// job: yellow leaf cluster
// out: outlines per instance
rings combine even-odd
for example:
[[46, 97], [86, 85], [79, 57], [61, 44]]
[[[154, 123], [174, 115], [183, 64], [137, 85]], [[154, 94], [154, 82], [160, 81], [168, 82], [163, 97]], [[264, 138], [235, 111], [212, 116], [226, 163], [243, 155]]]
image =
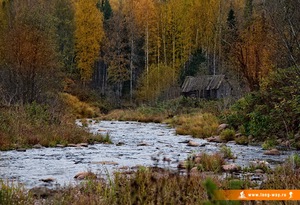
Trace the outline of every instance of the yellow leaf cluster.
[[91, 79], [95, 62], [99, 57], [101, 40], [102, 40], [104, 36], [103, 25], [103, 17], [100, 11], [97, 9], [95, 0], [74, 0], [75, 14], [75, 23], [76, 27], [75, 34], [76, 44], [75, 42], [76, 55], [76, 59], [77, 65], [80, 70], [81, 78], [83, 82], [87, 82]]

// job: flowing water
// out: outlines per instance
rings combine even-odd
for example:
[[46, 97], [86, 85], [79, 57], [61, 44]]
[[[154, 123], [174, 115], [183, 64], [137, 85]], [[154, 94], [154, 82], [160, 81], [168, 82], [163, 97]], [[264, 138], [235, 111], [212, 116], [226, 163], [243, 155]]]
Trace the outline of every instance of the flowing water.
[[[75, 183], [74, 177], [78, 172], [91, 171], [102, 176], [110, 176], [114, 170], [129, 170], [140, 165], [145, 166], [157, 166], [172, 169], [176, 169], [178, 162], [185, 159], [191, 154], [201, 152], [212, 153], [220, 150], [220, 144], [214, 143], [209, 143], [205, 140], [192, 138], [189, 136], [176, 135], [175, 130], [164, 124], [131, 122], [107, 121], [96, 122], [92, 121], [88, 127], [91, 132], [96, 133], [109, 133], [114, 144], [97, 144], [86, 147], [43, 148], [26, 150], [26, 152], [10, 151], [6, 151], [0, 152], [0, 179], [17, 181], [29, 188], [40, 186], [46, 186], [53, 187], [67, 185]], [[283, 162], [289, 156], [294, 153], [291, 151], [285, 151], [279, 156], [274, 156], [264, 155], [261, 147], [253, 146], [243, 146], [232, 143], [227, 144], [237, 158], [234, 163], [243, 166], [247, 166], [250, 161], [259, 159], [268, 161], [272, 165]], [[203, 146], [191, 147], [184, 143], [189, 140], [193, 140]], [[54, 183], [47, 183], [40, 180], [50, 178], [55, 179]]]

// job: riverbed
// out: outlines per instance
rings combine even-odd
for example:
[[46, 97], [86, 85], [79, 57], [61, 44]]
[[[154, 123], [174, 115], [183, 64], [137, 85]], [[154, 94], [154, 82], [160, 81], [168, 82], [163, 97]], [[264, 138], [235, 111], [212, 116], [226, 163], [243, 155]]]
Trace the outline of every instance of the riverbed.
[[[186, 159], [189, 155], [200, 152], [213, 153], [220, 150], [220, 144], [214, 143], [201, 139], [195, 139], [190, 136], [176, 135], [175, 130], [169, 127], [165, 124], [132, 122], [108, 121], [99, 121], [90, 120], [87, 128], [90, 132], [95, 133], [109, 134], [113, 144], [96, 144], [85, 147], [71, 147], [30, 149], [25, 152], [11, 151], [4, 151], [0, 152], [0, 178], [5, 180], [14, 181], [24, 184], [25, 187], [30, 188], [40, 186], [46, 186], [52, 188], [78, 183], [73, 177], [79, 172], [91, 171], [102, 177], [111, 177], [114, 171], [123, 170], [132, 170], [139, 166], [156, 166], [171, 169], [177, 169], [178, 162]], [[263, 160], [267, 161], [273, 166], [284, 161], [289, 156], [295, 151], [282, 151], [280, 156], [263, 155], [264, 151], [260, 146], [243, 146], [228, 142], [226, 146], [230, 147], [233, 153], [237, 158], [234, 163], [242, 166], [248, 166], [249, 161], [258, 160]], [[201, 146], [196, 147], [186, 146], [188, 140], [192, 140]], [[50, 177], [55, 180], [50, 183], [41, 181]]]

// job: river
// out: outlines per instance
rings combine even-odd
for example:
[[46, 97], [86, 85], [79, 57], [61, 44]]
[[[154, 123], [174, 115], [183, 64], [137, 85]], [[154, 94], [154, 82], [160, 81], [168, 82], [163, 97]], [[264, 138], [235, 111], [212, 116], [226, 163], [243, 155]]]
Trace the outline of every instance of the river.
[[[45, 148], [39, 149], [30, 149], [25, 152], [11, 151], [4, 151], [0, 152], [0, 178], [5, 180], [16, 181], [23, 184], [28, 188], [40, 186], [47, 186], [51, 188], [77, 183], [74, 177], [78, 172], [91, 171], [103, 177], [111, 176], [113, 171], [120, 170], [130, 170], [138, 166], [157, 166], [172, 169], [177, 169], [178, 161], [186, 159], [190, 154], [202, 152], [211, 153], [219, 151], [221, 144], [213, 143], [209, 143], [205, 140], [201, 139], [195, 139], [188, 136], [176, 135], [175, 130], [164, 124], [131, 122], [107, 121], [91, 121], [87, 128], [93, 133], [100, 133], [104, 134], [109, 133], [114, 144], [96, 144], [85, 147]], [[242, 166], [247, 166], [250, 161], [258, 159], [267, 161], [272, 165], [283, 162], [294, 151], [283, 151], [281, 155], [277, 156], [264, 155], [264, 150], [257, 146], [245, 146], [228, 143], [227, 145], [237, 157], [235, 163]], [[203, 146], [197, 147], [189, 147], [184, 141], [192, 140]], [[52, 183], [47, 183], [40, 180], [52, 177], [55, 181]]]

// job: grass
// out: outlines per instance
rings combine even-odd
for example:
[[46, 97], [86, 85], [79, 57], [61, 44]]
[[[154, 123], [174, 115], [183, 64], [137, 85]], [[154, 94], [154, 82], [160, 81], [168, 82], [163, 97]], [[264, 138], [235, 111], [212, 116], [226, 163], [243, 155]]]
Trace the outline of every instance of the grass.
[[188, 114], [177, 116], [165, 121], [167, 123], [175, 127], [176, 128], [176, 132], [177, 134], [186, 135], [192, 135], [193, 137], [202, 138], [206, 138], [211, 136], [215, 134], [219, 124], [218, 118], [212, 114], [208, 113], [197, 113], [193, 114]]
[[0, 150], [5, 150], [14, 149], [22, 147], [27, 148], [31, 148], [34, 144], [39, 144], [47, 147], [59, 144], [66, 145], [70, 143], [95, 142], [93, 141], [101, 142], [105, 139], [100, 135], [94, 135], [75, 125], [72, 117], [64, 115], [51, 113], [47, 107], [35, 104], [30, 105], [0, 109]]
[[34, 204], [34, 200], [33, 198], [21, 185], [12, 183], [10, 182], [4, 182], [0, 180], [0, 204], [7, 205], [17, 205], [15, 204], [22, 205], [29, 205]]
[[[143, 167], [130, 175], [115, 172], [113, 180], [109, 183], [105, 183], [102, 181], [93, 180], [87, 181], [76, 187], [67, 187], [57, 192], [53, 195], [48, 197], [47, 200], [36, 198], [30, 195], [26, 195], [25, 191], [21, 192], [25, 198], [24, 203], [10, 203], [13, 204], [34, 204], [33, 201], [43, 201], [43, 204], [78, 205], [88, 204], [93, 205], [99, 204], [108, 205], [144, 204], [176, 204], [180, 205], [187, 204], [202, 204], [208, 200], [205, 184], [206, 178], [204, 175], [192, 176], [189, 177], [165, 170], [156, 168], [145, 168]], [[218, 185], [218, 180], [215, 178], [210, 181]]]
[[[137, 171], [128, 173], [115, 172], [111, 179], [107, 181], [99, 180], [91, 180], [83, 181], [80, 185], [65, 187], [54, 192], [45, 199], [39, 198], [26, 191], [22, 186], [0, 181], [0, 204], [4, 204], [11, 205], [16, 204], [20, 205], [35, 204], [54, 205], [58, 204], [63, 205], [83, 205], [87, 204], [96, 205], [116, 205], [139, 204], [168, 204], [172, 205], [195, 204], [239, 204], [238, 200], [234, 202], [230, 201], [223, 202], [214, 200], [214, 190], [221, 189], [295, 189], [300, 189], [300, 172], [288, 159], [285, 164], [278, 166], [274, 171], [269, 173], [266, 179], [259, 188], [249, 179], [235, 179], [230, 176], [225, 178], [218, 175], [212, 175], [208, 176], [206, 172], [198, 172], [198, 174], [182, 174], [179, 172], [171, 171], [160, 168], [152, 168], [140, 167]], [[210, 155], [202, 154], [200, 163], [209, 170], [214, 170], [216, 166], [212, 164], [218, 157], [215, 155]], [[269, 201], [265, 201], [264, 204], [282, 204], [281, 202]], [[284, 204], [297, 204], [296, 201], [285, 201]]]

